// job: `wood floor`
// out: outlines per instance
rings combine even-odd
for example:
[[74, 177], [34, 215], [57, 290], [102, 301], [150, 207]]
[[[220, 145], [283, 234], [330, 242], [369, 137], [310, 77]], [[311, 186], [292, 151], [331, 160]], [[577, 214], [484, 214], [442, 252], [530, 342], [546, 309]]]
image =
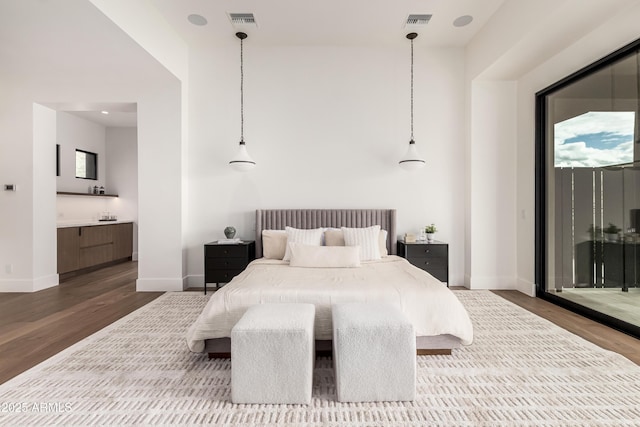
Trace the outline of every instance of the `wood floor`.
[[139, 293], [135, 291], [135, 282], [137, 278], [137, 262], [126, 262], [72, 278], [56, 287], [33, 293], [0, 293], [0, 384], [4, 382], [141, 307], [161, 295], [161, 292], [147, 293]]
[[[135, 291], [135, 281], [137, 277], [137, 262], [128, 262], [73, 278], [57, 287], [34, 293], [0, 293], [0, 384], [37, 364], [160, 296], [162, 293], [139, 293]], [[545, 301], [527, 296], [516, 291], [494, 291], [499, 295], [512, 302], [604, 348], [620, 353], [640, 365], [640, 340], [589, 320]]]

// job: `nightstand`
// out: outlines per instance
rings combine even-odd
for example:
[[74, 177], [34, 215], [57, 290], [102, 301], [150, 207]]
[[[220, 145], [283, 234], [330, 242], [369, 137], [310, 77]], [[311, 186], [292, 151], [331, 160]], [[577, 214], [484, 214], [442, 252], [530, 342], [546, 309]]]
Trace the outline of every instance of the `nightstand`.
[[255, 241], [242, 241], [237, 243], [225, 243], [211, 242], [204, 245], [204, 293], [207, 294], [207, 283], [215, 283], [217, 290], [219, 283], [227, 283], [246, 268], [249, 263], [255, 259]]
[[407, 259], [413, 265], [426, 271], [432, 275], [437, 279], [448, 284], [448, 244], [435, 240], [431, 243], [425, 242], [406, 243], [399, 240], [397, 246], [398, 255]]

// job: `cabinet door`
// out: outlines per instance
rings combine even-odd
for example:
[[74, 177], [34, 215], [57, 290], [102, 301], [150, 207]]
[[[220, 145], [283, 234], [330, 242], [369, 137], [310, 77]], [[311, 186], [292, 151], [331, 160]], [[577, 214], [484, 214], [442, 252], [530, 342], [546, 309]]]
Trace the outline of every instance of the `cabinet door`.
[[115, 224], [111, 226], [113, 229], [112, 233], [113, 239], [113, 260], [117, 260], [132, 257], [133, 223], [124, 223], [122, 224]]
[[112, 226], [98, 226], [80, 227], [80, 248], [90, 247], [107, 244], [111, 244], [113, 242], [112, 233]]
[[68, 228], [57, 228], [57, 268], [58, 274], [62, 274], [71, 271], [77, 270], [79, 267], [79, 227], [70, 227]]
[[109, 262], [113, 260], [113, 249], [112, 226], [89, 226], [87, 227], [80, 227], [80, 243], [79, 266], [81, 268], [91, 267], [97, 265]]

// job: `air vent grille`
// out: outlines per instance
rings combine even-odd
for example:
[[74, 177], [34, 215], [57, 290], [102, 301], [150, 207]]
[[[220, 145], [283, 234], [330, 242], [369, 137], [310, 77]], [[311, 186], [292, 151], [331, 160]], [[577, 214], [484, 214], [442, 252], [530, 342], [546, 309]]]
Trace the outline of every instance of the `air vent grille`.
[[254, 14], [252, 13], [229, 13], [229, 17], [233, 25], [257, 25]]
[[409, 14], [407, 18], [406, 23], [407, 26], [424, 25], [428, 24], [433, 15], [429, 14]]

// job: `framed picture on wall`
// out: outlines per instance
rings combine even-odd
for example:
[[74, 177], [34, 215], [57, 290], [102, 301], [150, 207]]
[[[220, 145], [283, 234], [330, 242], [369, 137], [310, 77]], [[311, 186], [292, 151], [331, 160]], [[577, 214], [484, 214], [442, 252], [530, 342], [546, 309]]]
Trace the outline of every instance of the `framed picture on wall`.
[[58, 144], [56, 144], [56, 176], [60, 176], [60, 145]]

